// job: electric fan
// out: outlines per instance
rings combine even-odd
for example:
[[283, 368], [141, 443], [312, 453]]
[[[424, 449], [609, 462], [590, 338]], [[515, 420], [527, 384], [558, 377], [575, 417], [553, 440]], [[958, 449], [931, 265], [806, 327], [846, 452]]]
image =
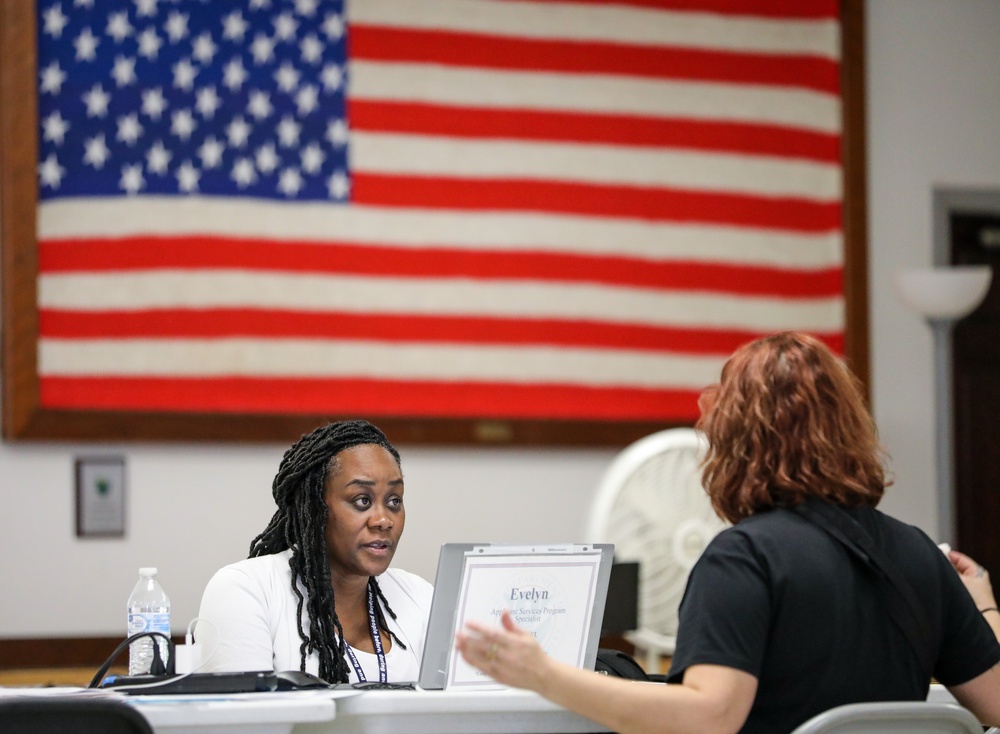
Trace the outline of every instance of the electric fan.
[[589, 541], [615, 543], [615, 561], [638, 561], [640, 565], [638, 619], [638, 630], [625, 633], [625, 638], [644, 654], [647, 672], [660, 673], [660, 655], [672, 655], [675, 647], [679, 604], [691, 569], [711, 539], [727, 525], [716, 515], [702, 486], [700, 460], [705, 449], [704, 438], [692, 428], [676, 428], [655, 433], [632, 444], [615, 457], [601, 481], [589, 516], [587, 537]]

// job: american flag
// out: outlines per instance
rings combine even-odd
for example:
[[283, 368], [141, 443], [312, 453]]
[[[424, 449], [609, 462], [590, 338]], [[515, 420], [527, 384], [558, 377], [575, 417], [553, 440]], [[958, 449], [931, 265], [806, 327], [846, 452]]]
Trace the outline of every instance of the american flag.
[[842, 352], [844, 333], [840, 64], [840, 30], [837, 0], [354, 0], [38, 0], [39, 165], [39, 375], [42, 407], [53, 409], [684, 422], [696, 416], [696, 397], [736, 346], [761, 334], [791, 328], [813, 332]]

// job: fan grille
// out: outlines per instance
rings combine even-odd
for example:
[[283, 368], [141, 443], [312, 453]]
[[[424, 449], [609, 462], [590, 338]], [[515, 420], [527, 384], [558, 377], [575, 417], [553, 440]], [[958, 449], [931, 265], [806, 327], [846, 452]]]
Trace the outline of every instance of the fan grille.
[[620, 486], [616, 501], [611, 505], [606, 521], [608, 539], [615, 544], [618, 560], [640, 562], [639, 626], [665, 635], [676, 635], [678, 623], [677, 612], [690, 570], [708, 543], [725, 525], [715, 514], [701, 484], [698, 449], [693, 446], [677, 447], [649, 458], [639, 465]]

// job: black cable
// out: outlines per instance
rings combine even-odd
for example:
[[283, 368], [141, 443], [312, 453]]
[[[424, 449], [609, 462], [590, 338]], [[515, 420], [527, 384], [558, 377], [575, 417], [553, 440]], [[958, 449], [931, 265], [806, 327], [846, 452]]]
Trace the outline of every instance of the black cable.
[[153, 656], [150, 665], [149, 674], [160, 676], [165, 673], [165, 666], [161, 656], [159, 645], [154, 638], [152, 646], [152, 652]]
[[91, 681], [87, 688], [98, 688], [101, 681], [119, 654], [133, 642], [148, 636], [153, 638], [153, 661], [151, 668], [158, 665], [158, 672], [153, 674], [162, 674], [164, 666], [155, 637], [162, 637], [167, 641], [168, 649], [168, 662], [166, 668], [167, 674], [173, 675], [175, 667], [174, 645], [170, 637], [162, 633], [147, 631], [129, 637], [120, 643], [100, 668]]

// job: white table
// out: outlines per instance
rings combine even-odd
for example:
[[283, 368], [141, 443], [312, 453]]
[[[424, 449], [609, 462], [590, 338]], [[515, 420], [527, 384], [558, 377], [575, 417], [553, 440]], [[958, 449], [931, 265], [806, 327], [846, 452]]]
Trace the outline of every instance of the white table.
[[360, 692], [350, 690], [340, 691], [303, 691], [291, 693], [270, 692], [217, 695], [180, 695], [128, 696], [123, 693], [79, 688], [0, 687], [0, 697], [48, 699], [52, 700], [70, 698], [115, 698], [131, 705], [141, 713], [157, 734], [290, 734], [296, 725], [324, 722], [326, 732], [330, 730], [336, 711], [336, 696], [358, 696]]
[[[561, 708], [533, 693], [513, 689], [492, 691], [306, 691], [290, 693], [258, 693], [229, 696], [133, 697], [129, 699], [149, 720], [157, 734], [354, 734], [551, 734], [582, 734], [609, 730]], [[936, 684], [932, 686], [927, 699], [934, 702], [956, 702], [946, 688]]]
[[222, 696], [133, 696], [126, 699], [148, 719], [157, 734], [366, 734], [576, 734], [609, 731], [530, 692], [520, 690], [462, 691], [305, 691], [286, 693], [253, 693]]
[[[346, 689], [334, 691], [265, 692], [227, 695], [137, 696], [122, 697], [146, 717], [157, 734], [399, 734], [572, 734], [609, 731], [532, 693], [520, 690], [470, 691], [358, 691]], [[0, 695], [65, 695], [71, 691], [55, 689], [0, 689]], [[934, 702], [955, 702], [944, 686], [931, 685], [928, 700]], [[82, 695], [110, 695], [93, 692]]]
[[[325, 722], [328, 731], [335, 715], [336, 705], [332, 691], [302, 691], [291, 693], [266, 692], [228, 695], [134, 696], [125, 699], [142, 713], [157, 734], [290, 734], [295, 726], [305, 723]], [[352, 691], [345, 691], [346, 695], [353, 695]]]
[[927, 698], [928, 701], [934, 703], [958, 703], [952, 694], [943, 685], [935, 683], [931, 685]]
[[362, 695], [337, 700], [335, 721], [324, 724], [302, 724], [295, 727], [295, 734], [463, 734], [578, 734], [590, 732], [605, 732], [609, 730], [564, 709], [531, 692], [513, 689], [480, 691], [367, 691]]

